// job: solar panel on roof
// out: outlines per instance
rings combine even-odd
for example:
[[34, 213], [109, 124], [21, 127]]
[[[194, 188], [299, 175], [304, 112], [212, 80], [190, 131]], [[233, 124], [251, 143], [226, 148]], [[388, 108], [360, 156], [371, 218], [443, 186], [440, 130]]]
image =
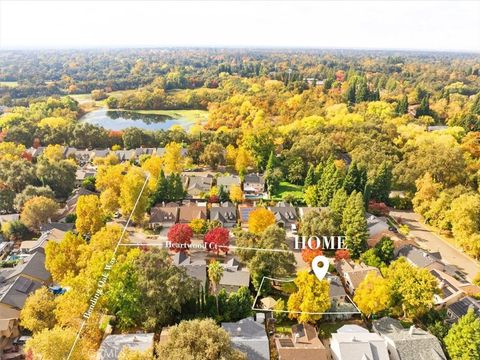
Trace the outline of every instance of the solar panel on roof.
[[17, 288], [16, 286], [17, 291], [24, 293], [27, 293], [32, 283], [32, 280], [21, 277], [19, 277], [17, 281]]
[[283, 347], [294, 347], [294, 345], [291, 339], [279, 339], [280, 345]]

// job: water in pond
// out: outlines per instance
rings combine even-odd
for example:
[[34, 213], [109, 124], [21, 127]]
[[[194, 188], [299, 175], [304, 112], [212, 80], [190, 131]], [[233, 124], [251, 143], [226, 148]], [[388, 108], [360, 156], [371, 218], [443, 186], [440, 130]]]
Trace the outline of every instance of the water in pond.
[[103, 109], [99, 109], [88, 113], [81, 118], [80, 121], [98, 125], [110, 130], [122, 130], [131, 127], [135, 127], [148, 130], [166, 130], [175, 125], [179, 125], [186, 129], [188, 129], [194, 122], [180, 116], [174, 118], [168, 115], [162, 114], [147, 114], [134, 111], [120, 111]]

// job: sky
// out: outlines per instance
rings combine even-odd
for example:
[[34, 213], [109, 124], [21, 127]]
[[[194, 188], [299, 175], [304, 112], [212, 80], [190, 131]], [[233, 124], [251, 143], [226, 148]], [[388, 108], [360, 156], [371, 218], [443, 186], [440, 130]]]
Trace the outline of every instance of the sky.
[[0, 0], [0, 49], [23, 48], [76, 48], [155, 47], [171, 46], [188, 47], [264, 47], [392, 49], [459, 51], [480, 52], [480, 1], [272, 1], [159, 1], [67, 0], [46, 1]]

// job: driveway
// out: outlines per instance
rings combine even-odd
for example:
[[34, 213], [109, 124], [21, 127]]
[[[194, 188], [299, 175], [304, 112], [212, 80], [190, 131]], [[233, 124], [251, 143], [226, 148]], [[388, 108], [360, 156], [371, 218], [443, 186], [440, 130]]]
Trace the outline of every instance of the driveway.
[[466, 255], [460, 250], [442, 239], [430, 230], [424, 225], [420, 216], [412, 212], [402, 211], [391, 211], [390, 215], [395, 218], [402, 218], [404, 223], [408, 225], [410, 229], [410, 235], [414, 236], [419, 246], [431, 252], [437, 252], [441, 255], [442, 261], [450, 265], [456, 266], [460, 271], [464, 273], [469, 281], [472, 281], [476, 274], [480, 271], [480, 267], [478, 262]]

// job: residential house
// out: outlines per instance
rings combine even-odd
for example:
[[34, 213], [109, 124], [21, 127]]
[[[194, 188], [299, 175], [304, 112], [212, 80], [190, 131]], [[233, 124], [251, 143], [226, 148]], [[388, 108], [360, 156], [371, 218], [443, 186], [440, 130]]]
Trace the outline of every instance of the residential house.
[[330, 286], [330, 291], [329, 295], [332, 302], [342, 303], [346, 301], [348, 297], [348, 296], [342, 283], [340, 277], [336, 276], [330, 274], [325, 275], [325, 279], [329, 282]]
[[244, 178], [243, 187], [244, 195], [246, 199], [259, 199], [263, 198], [265, 191], [265, 179], [263, 175], [257, 174], [247, 174]]
[[169, 202], [171, 203], [163, 204], [160, 206], [156, 206], [152, 207], [150, 211], [150, 215], [149, 226], [152, 228], [165, 227], [169, 227], [174, 225], [178, 221], [179, 211], [180, 208], [178, 204], [173, 202]]
[[35, 147], [31, 147], [25, 151], [34, 159], [36, 159], [40, 157], [43, 153], [45, 149], [45, 147], [41, 147], [33, 148]]
[[180, 266], [185, 268], [188, 275], [193, 278], [200, 282], [200, 286], [204, 288], [206, 283], [207, 277], [207, 268], [206, 261], [202, 259], [196, 260], [192, 260], [190, 256], [189, 256], [184, 252], [177, 252], [173, 257], [173, 264], [176, 266]]
[[20, 216], [20, 214], [3, 214], [5, 215], [0, 215], [0, 229], [6, 224], [11, 222], [19, 220]]
[[462, 316], [466, 315], [469, 309], [472, 309], [476, 315], [476, 316], [480, 318], [480, 301], [477, 300], [471, 297], [467, 296], [447, 306], [447, 316], [449, 322], [454, 323], [458, 321]]
[[93, 151], [86, 149], [84, 150], [76, 150], [75, 153], [75, 159], [77, 163], [81, 166], [84, 166], [91, 162], [92, 159], [94, 154]]
[[135, 150], [118, 150], [114, 151], [115, 154], [116, 155], [120, 162], [127, 162], [135, 159]]
[[155, 154], [156, 150], [156, 148], [145, 148], [141, 147], [135, 149], [135, 158], [137, 159], [142, 155], [150, 155], [150, 156]]
[[67, 216], [75, 213], [78, 200], [80, 196], [91, 195], [99, 195], [96, 193], [88, 190], [84, 188], [76, 188], [73, 193], [67, 200], [64, 208], [59, 211], [58, 216], [61, 222], [65, 221]]
[[440, 260], [440, 259], [432, 254], [413, 245], [408, 244], [398, 249], [396, 253], [397, 257], [404, 256], [410, 264], [420, 268], [444, 270], [445, 266]]
[[319, 338], [315, 327], [309, 324], [297, 324], [292, 327], [292, 333], [291, 337], [275, 337], [275, 344], [278, 354], [278, 360], [295, 360], [299, 359], [304, 360], [329, 360], [328, 351]]
[[223, 227], [230, 228], [234, 227], [237, 223], [237, 210], [234, 204], [230, 202], [225, 202], [218, 206], [212, 206], [210, 210], [210, 220], [216, 220], [221, 223]]
[[224, 330], [226, 330], [230, 337], [233, 346], [247, 355], [247, 360], [270, 360], [270, 355], [269, 342], [264, 325], [256, 321], [251, 317], [232, 323], [222, 323], [221, 325]]
[[[159, 148], [156, 148], [156, 154], [157, 156], [161, 156], [165, 155], [166, 149], [163, 147]], [[186, 157], [188, 152], [188, 150], [184, 148], [182, 148], [181, 151], [181, 155], [182, 157]]]
[[366, 217], [369, 234], [369, 238], [372, 238], [380, 236], [386, 233], [388, 233], [389, 229], [389, 226], [385, 219], [368, 213], [366, 213], [365, 216]]
[[371, 333], [366, 329], [357, 325], [345, 325], [338, 329], [337, 333], [333, 333], [330, 346], [331, 348], [331, 353], [334, 360], [389, 360], [390, 358], [384, 339], [379, 334]]
[[39, 251], [45, 254], [45, 247], [48, 241], [54, 241], [58, 243], [65, 237], [66, 232], [73, 230], [73, 224], [67, 223], [53, 223], [51, 224], [46, 224], [41, 227], [42, 234], [38, 239], [34, 240], [22, 241], [20, 248], [20, 252], [25, 254], [29, 253], [33, 253]]
[[14, 246], [14, 242], [12, 241], [3, 241], [1, 242], [0, 243], [0, 259], [4, 259], [10, 252], [13, 248]]
[[20, 336], [19, 323], [19, 319], [14, 317], [15, 318], [10, 318], [0, 319], [0, 358], [5, 358], [2, 356], [4, 352], [11, 344], [13, 339]]
[[257, 209], [258, 207], [246, 205], [247, 204], [240, 204], [239, 206], [238, 204], [238, 208], [240, 219], [240, 223], [241, 221], [242, 227], [247, 226], [249, 217], [251, 212]]
[[241, 182], [240, 177], [236, 175], [221, 175], [216, 179], [218, 188], [223, 187], [225, 191], [230, 191], [232, 186], [240, 186]]
[[97, 170], [93, 167], [85, 166], [85, 167], [77, 169], [76, 172], [75, 184], [77, 187], [81, 185], [84, 180], [88, 177], [92, 177], [96, 176]]
[[188, 182], [187, 191], [188, 197], [196, 199], [203, 198], [204, 195], [209, 193], [212, 187], [213, 183], [213, 177], [208, 175], [206, 176], [188, 176], [189, 180]]
[[117, 360], [122, 350], [126, 348], [137, 351], [148, 353], [147, 357], [153, 357], [154, 341], [154, 333], [138, 334], [128, 334], [108, 335], [103, 341], [97, 353], [97, 360]]
[[224, 269], [222, 277], [219, 283], [219, 290], [225, 289], [227, 293], [236, 292], [242, 287], [248, 287], [250, 283], [250, 274], [249, 269], [241, 267], [240, 263], [234, 258], [232, 258], [222, 265]]
[[341, 259], [335, 263], [335, 267], [340, 275], [343, 277], [345, 285], [347, 288], [350, 294], [354, 294], [355, 290], [367, 275], [369, 272], [373, 271], [380, 275], [381, 275], [380, 271], [375, 267], [369, 266], [363, 263], [357, 264], [350, 260]]
[[1, 343], [9, 342], [3, 337], [10, 332], [12, 337], [18, 336], [18, 329], [14, 328], [18, 326], [18, 321], [20, 313], [28, 296], [36, 290], [43, 286], [51, 284], [51, 276], [45, 267], [45, 255], [40, 252], [36, 252], [31, 255], [23, 259], [13, 268], [0, 269], [0, 324], [3, 324], [0, 331], [2, 335]]
[[92, 161], [94, 158], [103, 158], [107, 156], [108, 156], [111, 151], [111, 150], [107, 148], [108, 149], [94, 149], [91, 151], [92, 155], [91, 157]]
[[269, 296], [270, 297], [267, 297], [260, 299], [260, 305], [262, 309], [269, 310], [273, 310], [275, 307], [277, 302], [274, 298]]
[[389, 317], [385, 317], [373, 322], [373, 330], [378, 334], [383, 337], [386, 342], [389, 353], [392, 360], [416, 360], [420, 359], [437, 360], [447, 360], [443, 351], [440, 343], [438, 339], [427, 331], [417, 328], [413, 324], [410, 328], [405, 329], [398, 320]]
[[441, 308], [451, 304], [455, 302], [460, 299], [466, 295], [462, 288], [462, 284], [458, 280], [442, 271], [435, 269], [431, 269], [430, 273], [437, 279], [440, 291], [440, 293], [434, 295], [434, 301], [435, 305]]
[[179, 208], [179, 217], [178, 222], [186, 224], [190, 223], [193, 219], [207, 219], [207, 210], [206, 206], [202, 206], [193, 202], [191, 202], [185, 205], [184, 205]]
[[78, 150], [74, 147], [65, 147], [64, 150], [63, 157], [66, 159], [75, 159], [75, 155], [77, 151]]
[[296, 225], [297, 221], [297, 217], [295, 208], [291, 205], [287, 203], [283, 202], [279, 202], [276, 206], [268, 208], [274, 214], [276, 223], [279, 226], [283, 228], [288, 229], [292, 228], [292, 225]]

